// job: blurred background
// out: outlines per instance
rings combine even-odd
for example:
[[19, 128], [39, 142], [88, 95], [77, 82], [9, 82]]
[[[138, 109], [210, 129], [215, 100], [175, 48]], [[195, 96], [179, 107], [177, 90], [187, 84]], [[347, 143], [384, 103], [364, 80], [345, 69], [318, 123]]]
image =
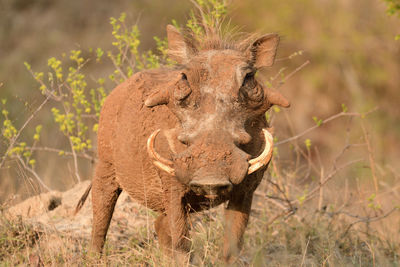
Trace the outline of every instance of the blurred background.
[[[395, 36], [400, 33], [400, 18], [386, 15], [386, 6], [384, 0], [262, 0], [234, 1], [230, 4], [229, 15], [232, 25], [240, 26], [240, 31], [265, 33], [278, 32], [282, 37], [275, 66], [263, 72], [263, 76], [271, 77], [280, 72], [288, 74], [308, 60], [309, 64], [289, 79], [280, 89], [293, 105], [289, 109], [280, 111], [274, 119], [277, 139], [282, 140], [315, 125], [313, 118], [323, 119], [342, 111], [344, 103], [348, 111], [364, 113], [378, 106], [377, 111], [366, 117], [364, 126], [369, 136], [380, 179], [389, 185], [399, 178], [400, 168], [398, 161], [400, 157], [400, 41], [395, 41]], [[23, 65], [26, 60], [35, 71], [46, 71], [48, 57], [61, 57], [63, 53], [79, 48], [84, 54], [99, 47], [106, 51], [112, 48], [110, 17], [117, 17], [123, 12], [127, 12], [127, 25], [137, 24], [141, 34], [140, 50], [145, 51], [156, 47], [153, 36], [165, 37], [165, 26], [174, 19], [180, 24], [184, 24], [192, 7], [190, 1], [100, 0], [71, 1], [67, 0], [0, 0], [0, 85], [0, 99], [7, 98], [10, 118], [18, 128], [23, 124], [34, 109], [43, 101], [43, 97], [37, 89], [38, 85]], [[342, 120], [336, 120], [298, 140], [302, 147], [306, 138], [311, 140], [313, 145], [317, 146], [322, 164], [328, 164], [343, 148], [345, 132], [351, 122]], [[37, 171], [51, 188], [64, 191], [76, 182], [71, 161], [50, 153], [40, 153], [37, 157]], [[23, 198], [34, 193], [22, 169], [10, 162], [7, 167], [0, 170], [0, 203], [16, 192]], [[66, 147], [65, 141], [60, 136], [49, 107], [45, 108], [32, 123], [40, 122], [47, 130], [43, 132], [41, 142], [50, 147]], [[111, 62], [104, 59], [102, 64], [87, 63], [85, 73], [94, 79], [108, 75], [114, 68]], [[80, 161], [82, 179], [91, 179], [93, 163]], [[361, 129], [357, 126], [350, 137], [363, 143]], [[351, 175], [358, 176], [365, 166], [361, 165]], [[106, 81], [107, 90], [111, 90], [114, 85]], [[4, 144], [0, 143], [0, 154], [5, 152]], [[32, 135], [33, 130], [27, 129], [26, 135]]]

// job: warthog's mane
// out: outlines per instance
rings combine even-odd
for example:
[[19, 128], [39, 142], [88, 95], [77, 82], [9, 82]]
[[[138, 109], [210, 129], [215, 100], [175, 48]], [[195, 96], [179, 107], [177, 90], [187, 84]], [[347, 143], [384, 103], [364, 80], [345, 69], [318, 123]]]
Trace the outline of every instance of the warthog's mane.
[[[220, 21], [209, 24], [211, 23], [197, 22], [197, 26], [202, 30], [196, 33], [191, 29], [186, 27], [180, 30], [184, 37], [186, 45], [189, 48], [192, 55], [196, 55], [200, 52], [214, 50], [233, 50], [244, 53], [248, 53], [250, 47], [257, 38], [261, 35], [257, 33], [251, 33], [240, 32], [238, 28], [230, 27], [230, 23], [223, 23]], [[174, 54], [174, 53], [178, 54], [182, 51], [173, 51], [169, 50], [169, 53]]]

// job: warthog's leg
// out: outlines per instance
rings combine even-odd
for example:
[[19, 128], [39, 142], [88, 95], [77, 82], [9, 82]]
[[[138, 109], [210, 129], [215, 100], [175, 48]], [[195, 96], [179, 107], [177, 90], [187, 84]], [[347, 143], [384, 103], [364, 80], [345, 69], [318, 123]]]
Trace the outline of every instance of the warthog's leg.
[[235, 261], [241, 247], [243, 235], [248, 222], [251, 208], [252, 198], [252, 194], [246, 193], [248, 194], [232, 194], [233, 198], [229, 201], [227, 209], [225, 211], [225, 224], [224, 247], [224, 260], [229, 263], [230, 263]]
[[101, 252], [105, 242], [106, 236], [112, 216], [116, 202], [121, 192], [119, 186], [115, 180], [115, 172], [112, 164], [99, 161], [96, 167], [95, 175], [92, 182], [92, 198], [93, 214], [92, 237], [90, 250], [93, 252]]
[[162, 248], [166, 250], [171, 247], [171, 236], [170, 229], [167, 216], [166, 214], [160, 214], [157, 218], [155, 222], [155, 228], [158, 238], [159, 243]]
[[191, 243], [189, 236], [188, 213], [187, 215], [186, 211], [181, 207], [176, 206], [176, 210], [171, 210], [169, 217], [171, 233], [172, 248], [178, 251], [183, 251], [181, 252], [187, 253], [190, 251]]
[[182, 199], [184, 194], [184, 190], [183, 186], [175, 182], [168, 183], [168, 190], [165, 190], [165, 200], [167, 204], [166, 213], [159, 215], [155, 223], [155, 227], [159, 240], [160, 245], [164, 251], [173, 256], [179, 265], [188, 264], [189, 260], [189, 254], [191, 246], [191, 242], [189, 238], [189, 231], [188, 214], [186, 210]]
[[183, 205], [181, 197], [180, 199], [172, 200], [169, 212], [167, 218], [169, 222], [171, 234], [171, 247], [176, 261], [179, 266], [185, 266], [189, 264], [190, 258], [189, 251], [190, 253], [191, 243], [189, 233], [188, 215]]

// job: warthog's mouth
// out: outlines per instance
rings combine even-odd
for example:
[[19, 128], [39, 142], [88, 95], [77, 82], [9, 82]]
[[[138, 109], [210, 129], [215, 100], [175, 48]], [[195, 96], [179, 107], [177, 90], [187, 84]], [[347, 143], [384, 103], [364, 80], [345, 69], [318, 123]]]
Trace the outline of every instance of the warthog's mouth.
[[[249, 165], [247, 172], [248, 175], [267, 165], [271, 159], [272, 155], [273, 147], [273, 138], [267, 129], [261, 129], [264, 135], [265, 141], [265, 146], [263, 152], [259, 156], [248, 161]], [[149, 155], [153, 160], [153, 164], [160, 169], [170, 174], [171, 175], [175, 176], [175, 170], [172, 165], [174, 165], [172, 161], [164, 158], [155, 151], [154, 146], [155, 139], [157, 135], [160, 131], [160, 128], [152, 133], [149, 137], [147, 141], [147, 151]]]
[[204, 197], [208, 198], [206, 199], [214, 200], [218, 198], [219, 196], [214, 194], [212, 195], [204, 195]]

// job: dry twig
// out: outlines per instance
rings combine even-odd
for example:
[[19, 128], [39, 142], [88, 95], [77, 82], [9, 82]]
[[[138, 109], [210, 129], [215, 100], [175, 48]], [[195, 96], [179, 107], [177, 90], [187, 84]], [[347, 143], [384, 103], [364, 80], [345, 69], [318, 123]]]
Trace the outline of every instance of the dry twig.
[[14, 146], [16, 141], [19, 137], [22, 132], [25, 128], [36, 115], [50, 99], [50, 96], [47, 96], [45, 99], [39, 106], [29, 117], [18, 131], [17, 133], [12, 139], [0, 163], [0, 168], [2, 167], [4, 163], [7, 156], [11, 150]]
[[297, 139], [318, 128], [322, 125], [327, 123], [338, 118], [348, 116], [359, 117], [366, 116], [375, 111], [379, 108], [376, 107], [365, 113], [349, 112], [341, 112], [327, 118], [323, 120], [320, 124], [321, 125], [316, 125], [311, 127], [296, 135], [278, 142], [273, 145], [278, 146], [289, 142]]

